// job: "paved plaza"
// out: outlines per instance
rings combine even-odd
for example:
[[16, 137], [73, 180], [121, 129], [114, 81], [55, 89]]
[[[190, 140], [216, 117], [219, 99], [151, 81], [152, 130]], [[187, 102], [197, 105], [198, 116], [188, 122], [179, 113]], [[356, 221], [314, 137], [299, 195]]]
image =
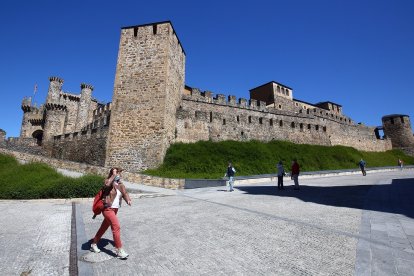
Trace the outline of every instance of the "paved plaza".
[[[370, 173], [365, 177], [358, 175], [312, 178], [300, 180], [301, 191], [294, 191], [291, 180], [285, 180], [286, 190], [278, 191], [274, 183], [235, 185], [235, 192], [226, 192], [225, 187], [215, 187], [174, 191], [134, 184], [127, 185], [132, 191], [133, 202], [131, 207], [124, 205], [118, 213], [121, 224], [121, 234], [125, 250], [131, 255], [126, 261], [115, 258], [111, 230], [107, 231], [99, 246], [103, 252], [97, 254], [89, 251], [89, 241], [102, 223], [102, 215], [92, 220], [91, 199], [67, 200], [0, 201], [0, 206], [5, 216], [0, 223], [0, 267], [1, 275], [75, 275], [76, 270], [81, 275], [414, 275], [414, 170]], [[143, 193], [133, 193], [138, 187]]]

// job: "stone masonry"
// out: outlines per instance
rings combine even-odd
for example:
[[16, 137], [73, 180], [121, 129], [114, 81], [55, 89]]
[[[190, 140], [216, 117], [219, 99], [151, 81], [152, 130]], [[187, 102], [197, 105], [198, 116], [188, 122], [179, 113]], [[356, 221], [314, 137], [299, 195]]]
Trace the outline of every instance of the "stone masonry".
[[[121, 32], [112, 103], [103, 104], [92, 98], [93, 86], [82, 83], [80, 95], [62, 91], [64, 79], [51, 76], [46, 103], [38, 107], [32, 105], [31, 98], [24, 98], [22, 104], [23, 116], [20, 137], [4, 140], [0, 146], [33, 153], [46, 155], [50, 157], [107, 167], [121, 166], [131, 173], [160, 165], [170, 144], [178, 142], [191, 143], [202, 140], [222, 141], [227, 140], [245, 141], [254, 139], [260, 141], [285, 140], [300, 143], [322, 145], [344, 145], [367, 151], [382, 151], [399, 148], [414, 156], [414, 139], [408, 115], [389, 115], [382, 118], [382, 126], [371, 127], [356, 123], [343, 113], [342, 105], [331, 102], [310, 103], [295, 99], [292, 88], [273, 80], [250, 90], [250, 100], [233, 96], [205, 91], [185, 85], [185, 68], [186, 54], [170, 21], [121, 28]], [[379, 130], [384, 130], [384, 137], [380, 137]]]

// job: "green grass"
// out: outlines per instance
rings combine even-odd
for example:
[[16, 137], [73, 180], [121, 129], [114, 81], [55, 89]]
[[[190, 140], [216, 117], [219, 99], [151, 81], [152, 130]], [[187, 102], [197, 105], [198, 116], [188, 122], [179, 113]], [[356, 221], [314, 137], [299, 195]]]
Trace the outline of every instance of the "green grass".
[[397, 149], [385, 152], [362, 152], [350, 147], [338, 146], [333, 147], [312, 145], [298, 144], [282, 141], [274, 141], [267, 143], [252, 141], [247, 142], [227, 141], [219, 142], [201, 141], [191, 144], [176, 143], [170, 146], [163, 163], [159, 168], [145, 171], [143, 173], [157, 176], [173, 178], [201, 178], [210, 179], [223, 177], [229, 160], [231, 160], [237, 171], [236, 176], [275, 173], [275, 166], [279, 159], [283, 161], [285, 169], [289, 169], [292, 159], [297, 158], [302, 171], [311, 171], [358, 168], [357, 164], [362, 157], [367, 163], [367, 167], [396, 166], [398, 158], [402, 158], [405, 164], [414, 164], [414, 158], [407, 156]]
[[53, 198], [70, 198], [93, 197], [101, 187], [103, 182], [103, 177], [92, 175], [88, 175], [78, 178], [74, 178], [66, 177], [59, 173], [54, 169], [43, 163], [30, 163], [21, 165], [11, 156], [0, 154], [0, 199], [30, 199]]

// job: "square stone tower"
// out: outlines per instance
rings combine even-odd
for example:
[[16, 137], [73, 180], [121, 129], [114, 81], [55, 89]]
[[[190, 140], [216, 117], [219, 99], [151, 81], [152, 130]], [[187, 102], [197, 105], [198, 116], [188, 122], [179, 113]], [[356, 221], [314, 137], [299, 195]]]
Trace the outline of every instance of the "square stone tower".
[[162, 163], [167, 149], [175, 137], [176, 117], [176, 111], [180, 104], [182, 92], [184, 88], [185, 68], [185, 53], [170, 21], [155, 23], [122, 28], [118, 56], [107, 145], [105, 166], [119, 166], [130, 171], [135, 171], [155, 167]]

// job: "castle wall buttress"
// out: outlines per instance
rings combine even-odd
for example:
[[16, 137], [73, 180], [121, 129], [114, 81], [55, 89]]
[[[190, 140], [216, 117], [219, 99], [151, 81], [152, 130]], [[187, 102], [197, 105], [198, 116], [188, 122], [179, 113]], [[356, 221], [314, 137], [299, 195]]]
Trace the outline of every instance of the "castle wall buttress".
[[106, 166], [120, 166], [130, 171], [135, 171], [155, 167], [162, 163], [165, 153], [175, 136], [176, 116], [176, 111], [181, 99], [181, 92], [184, 87], [185, 54], [170, 22], [122, 28], [118, 57], [113, 96], [111, 117], [110, 121], [105, 162]]

